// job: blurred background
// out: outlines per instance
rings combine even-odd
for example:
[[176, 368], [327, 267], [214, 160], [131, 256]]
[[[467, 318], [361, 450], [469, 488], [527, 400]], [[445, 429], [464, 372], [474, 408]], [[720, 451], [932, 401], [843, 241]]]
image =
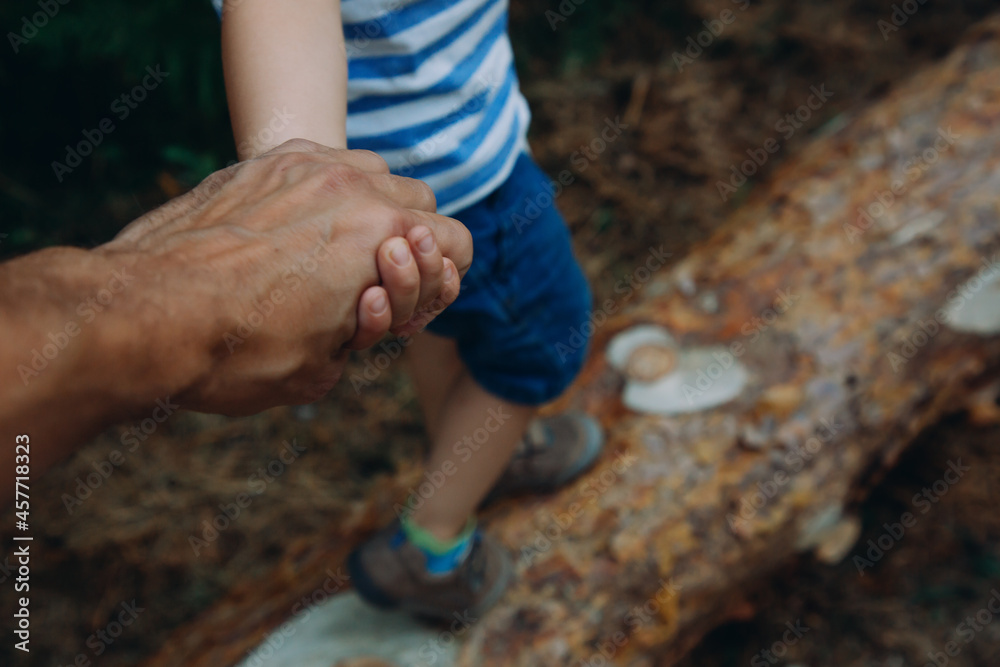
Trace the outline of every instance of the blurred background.
[[[511, 0], [511, 31], [523, 88], [533, 109], [532, 148], [541, 165], [553, 174], [570, 169], [575, 179], [559, 199], [580, 257], [600, 300], [654, 242], [681, 258], [799, 146], [948, 52], [963, 31], [998, 6], [987, 0], [928, 1], [901, 31], [882, 37], [874, 25], [892, 12], [893, 3], [874, 0], [757, 0], [693, 65], [678, 68], [672, 57], [706, 21], [735, 4], [729, 0], [585, 0], [555, 25], [547, 14], [559, 4]], [[293, 542], [355, 517], [364, 500], [401, 471], [413, 470], [423, 451], [420, 420], [409, 382], [396, 364], [362, 393], [343, 382], [327, 399], [308, 409], [278, 409], [244, 420], [179, 413], [138, 443], [112, 475], [82, 501], [74, 489], [122, 440], [127, 427], [113, 429], [33, 486], [34, 522], [43, 531], [31, 583], [38, 616], [29, 663], [3, 642], [0, 664], [68, 665], [81, 653], [100, 665], [133, 665], [158, 651], [168, 636], [215, 602], [236, 582], [262, 576]], [[6, 100], [0, 111], [0, 258], [55, 244], [97, 245], [111, 238], [121, 227], [234, 160], [221, 71], [218, 22], [208, 0], [140, 4], [111, 0], [69, 1], [41, 26], [28, 25], [40, 4], [9, 0], [0, 5], [0, 87]], [[909, 499], [958, 456], [974, 467], [972, 473], [863, 578], [850, 561], [828, 568], [803, 559], [751, 593], [758, 613], [714, 631], [684, 665], [779, 664], [897, 667], [923, 665], [1000, 576], [998, 431], [971, 426], [958, 416], [925, 434], [863, 508], [863, 543], [909, 507]], [[723, 201], [715, 185], [744, 153], [774, 135], [774, 124], [821, 83], [834, 95], [739, 192]], [[190, 539], [290, 439], [306, 446], [307, 465], [293, 465], [229, 528], [205, 548], [193, 548]], [[630, 127], [584, 170], [575, 169], [571, 156], [609, 120], [618, 116]], [[133, 598], [144, 609], [135, 626], [98, 653], [88, 639]], [[993, 626], [953, 664], [1000, 665], [1000, 627]], [[751, 662], [798, 618], [813, 629], [778, 662]], [[67, 150], [88, 137], [100, 138], [91, 154], [74, 158]], [[164, 73], [139, 101], [132, 93], [153, 70]], [[1, 572], [4, 616], [12, 606], [7, 572]], [[10, 534], [2, 531], [3, 555], [9, 554]], [[94, 133], [109, 118], [114, 131]], [[351, 368], [362, 369], [366, 357], [358, 355]]]

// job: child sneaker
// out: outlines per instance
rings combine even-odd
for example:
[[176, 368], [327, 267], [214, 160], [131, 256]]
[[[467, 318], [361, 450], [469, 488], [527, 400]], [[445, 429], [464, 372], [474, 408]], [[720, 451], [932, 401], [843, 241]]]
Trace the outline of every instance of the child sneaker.
[[604, 443], [603, 431], [596, 420], [583, 412], [571, 412], [547, 417], [536, 418], [531, 423], [510, 464], [488, 496], [488, 502], [507, 495], [551, 492], [575, 479], [592, 467], [599, 457]]
[[359, 595], [369, 603], [382, 608], [397, 608], [415, 615], [437, 620], [465, 619], [472, 623], [497, 602], [509, 583], [513, 571], [510, 557], [502, 546], [476, 529], [471, 538], [471, 547], [454, 569], [444, 574], [433, 574], [428, 567], [428, 554], [409, 540], [397, 520], [350, 554], [348, 568], [352, 583]]

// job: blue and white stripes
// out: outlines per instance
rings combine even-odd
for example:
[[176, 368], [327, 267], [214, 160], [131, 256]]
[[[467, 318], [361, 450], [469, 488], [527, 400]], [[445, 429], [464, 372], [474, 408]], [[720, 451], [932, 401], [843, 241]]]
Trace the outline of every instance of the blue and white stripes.
[[[518, 85], [507, 29], [508, 0], [342, 0], [341, 8], [349, 71], [347, 133], [348, 147], [369, 149], [384, 157], [393, 172], [427, 181], [437, 196], [439, 213], [451, 214], [482, 199], [507, 179], [519, 155], [525, 150], [530, 113]], [[223, 0], [212, 0], [221, 17]]]
[[425, 180], [436, 193], [440, 213], [451, 214], [481, 199], [506, 180], [519, 154], [525, 149], [529, 110], [518, 86], [507, 29], [507, 0], [344, 0], [341, 4], [349, 68], [347, 137], [349, 147], [370, 149], [382, 155], [394, 173]]

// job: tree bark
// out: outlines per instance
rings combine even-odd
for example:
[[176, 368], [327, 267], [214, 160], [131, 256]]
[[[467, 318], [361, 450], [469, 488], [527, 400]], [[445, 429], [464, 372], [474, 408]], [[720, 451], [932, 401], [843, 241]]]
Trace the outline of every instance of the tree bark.
[[[767, 187], [736, 212], [728, 224], [645, 293], [661, 292], [603, 326], [593, 344], [602, 351], [615, 332], [638, 323], [659, 323], [684, 344], [727, 346], [750, 371], [750, 381], [738, 398], [714, 410], [682, 416], [637, 415], [624, 410], [618, 398], [622, 378], [597, 352], [574, 389], [556, 408], [578, 407], [600, 417], [610, 439], [602, 464], [579, 483], [550, 498], [504, 505], [491, 517], [490, 528], [514, 549], [523, 545], [514, 591], [469, 634], [461, 664], [499, 665], [603, 664], [601, 647], [620, 665], [670, 664], [721, 622], [748, 613], [740, 593], [770, 576], [799, 552], [818, 549], [822, 558], [852, 557], [856, 525], [849, 511], [922, 429], [969, 404], [971, 390], [1000, 376], [1000, 337], [958, 333], [935, 318], [960, 283], [970, 297], [976, 292], [976, 274], [1000, 271], [1000, 19], [983, 23], [944, 63], [920, 74], [831, 135], [817, 139], [777, 171]], [[636, 458], [630, 465], [613, 463], [619, 451]]]
[[[466, 634], [461, 655], [462, 665], [670, 665], [716, 626], [752, 612], [742, 595], [799, 554], [815, 550], [824, 561], [854, 556], [857, 523], [850, 512], [922, 429], [967, 406], [977, 390], [1000, 377], [1000, 336], [959, 332], [946, 321], [942, 308], [992, 288], [975, 280], [1000, 269], [1000, 18], [979, 25], [953, 54], [791, 157], [711, 239], [642, 289], [642, 302], [622, 313], [596, 318], [592, 354], [580, 378], [552, 410], [582, 409], [599, 418], [608, 433], [605, 454], [594, 470], [558, 494], [507, 501], [486, 512], [485, 526], [512, 549], [517, 579], [501, 603]], [[625, 379], [602, 354], [615, 334], [637, 324], [658, 324], [670, 332], [683, 348], [710, 345], [725, 347], [718, 364], [741, 363], [748, 370], [748, 383], [735, 399], [711, 410], [675, 415], [640, 414], [626, 409], [620, 399]], [[302, 546], [265, 583], [250, 582], [178, 634], [149, 665], [221, 665], [236, 662], [266, 631], [286, 619], [296, 599], [317, 587], [347, 552], [345, 543]], [[597, 304], [605, 315], [617, 307]], [[707, 383], [716, 370], [704, 367]]]

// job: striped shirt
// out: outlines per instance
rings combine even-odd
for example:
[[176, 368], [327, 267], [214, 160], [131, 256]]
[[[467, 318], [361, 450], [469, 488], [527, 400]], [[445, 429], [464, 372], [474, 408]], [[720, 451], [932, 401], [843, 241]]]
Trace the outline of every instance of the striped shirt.
[[508, 0], [342, 0], [341, 8], [348, 61], [347, 134], [349, 148], [368, 149], [380, 154], [394, 173], [423, 180], [436, 192], [439, 213], [452, 214], [479, 201], [506, 181], [519, 155], [526, 149], [526, 136], [530, 113], [518, 85], [507, 28]]

